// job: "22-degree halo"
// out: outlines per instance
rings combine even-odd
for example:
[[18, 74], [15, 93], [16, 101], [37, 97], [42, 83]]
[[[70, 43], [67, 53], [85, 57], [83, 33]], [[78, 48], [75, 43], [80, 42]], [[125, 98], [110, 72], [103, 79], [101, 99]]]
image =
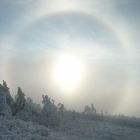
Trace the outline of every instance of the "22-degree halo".
[[[70, 13], [63, 13], [53, 14], [36, 21], [32, 24], [28, 26], [28, 27], [21, 35], [18, 42], [17, 43], [17, 47], [23, 47], [26, 54], [26, 49], [29, 50], [36, 55], [40, 55], [40, 51], [42, 56], [43, 55], [45, 55], [47, 48], [51, 53], [54, 49], [58, 50], [58, 52], [62, 49], [66, 49], [67, 51], [70, 47], [75, 50], [75, 45], [68, 47], [62, 45], [60, 41], [55, 39], [62, 35], [62, 39], [66, 34], [70, 40], [73, 36], [76, 41], [77, 38], [81, 40], [92, 42], [96, 42], [97, 46], [95, 50], [95, 44], [89, 49], [91, 53], [92, 51], [90, 50], [92, 47], [95, 52], [93, 56], [90, 54], [93, 59], [95, 54], [96, 56], [96, 52], [97, 50], [100, 54], [100, 49], [98, 49], [98, 47], [107, 49], [108, 50], [112, 49], [112, 47], [120, 53], [124, 54], [126, 52], [124, 47], [123, 47], [119, 41], [119, 39], [113, 30], [108, 27], [102, 23], [100, 23], [100, 20], [96, 19], [93, 17], [85, 14], [79, 13], [74, 13], [68, 12]], [[85, 46], [84, 50], [88, 48], [88, 46]], [[97, 60], [99, 58], [100, 60], [100, 56], [97, 56]], [[79, 49], [81, 47], [78, 47], [78, 51]], [[105, 44], [108, 42], [108, 45]], [[83, 28], [83, 30], [80, 29]], [[33, 51], [36, 50], [38, 51]]]

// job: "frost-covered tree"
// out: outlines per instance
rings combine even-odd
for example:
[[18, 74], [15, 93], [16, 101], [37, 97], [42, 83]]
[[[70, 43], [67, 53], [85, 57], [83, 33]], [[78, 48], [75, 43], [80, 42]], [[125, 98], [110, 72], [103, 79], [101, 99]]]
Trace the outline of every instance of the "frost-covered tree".
[[5, 92], [7, 91], [4, 90], [2, 85], [0, 85], [0, 115], [7, 115], [11, 114], [11, 112], [10, 108], [7, 103], [6, 100], [6, 96]]
[[29, 112], [33, 114], [36, 114], [41, 112], [41, 108], [40, 104], [34, 103], [32, 99], [29, 97], [26, 99], [26, 101], [24, 109]]
[[9, 89], [7, 85], [6, 81], [3, 80], [3, 87]]
[[6, 98], [6, 102], [9, 106], [11, 109], [13, 107], [14, 101], [11, 95], [8, 87], [6, 81], [3, 80], [3, 85], [2, 85], [5, 91]]
[[90, 112], [90, 108], [87, 104], [84, 109], [84, 113], [87, 114], [91, 113]]
[[59, 118], [61, 120], [61, 124], [62, 122], [63, 124], [66, 117], [65, 115], [66, 113], [66, 109], [64, 105], [65, 104], [59, 103], [58, 103], [57, 107]]
[[54, 126], [54, 128], [57, 124], [58, 126], [59, 121], [58, 117], [57, 108], [55, 104], [54, 105], [54, 100], [53, 100], [46, 95], [42, 95], [43, 101], [42, 99], [43, 106], [42, 110], [42, 114], [46, 117], [47, 121], [47, 125]]
[[96, 110], [93, 103], [92, 105], [91, 103], [91, 106], [87, 105], [85, 106], [84, 113], [85, 114], [91, 115], [92, 114], [96, 114]]
[[54, 100], [53, 100], [46, 95], [44, 95], [42, 96], [43, 100], [42, 99], [43, 106], [42, 113], [46, 115], [47, 116], [52, 115], [50, 114], [55, 114], [53, 113], [57, 111], [57, 108], [54, 103]]
[[58, 107], [58, 112], [63, 116], [66, 109], [65, 108], [64, 104], [60, 103], [58, 103], [57, 109]]
[[1, 114], [6, 115], [12, 114], [11, 113], [11, 108], [10, 107], [12, 106], [13, 100], [10, 94], [9, 89], [7, 86], [7, 84], [3, 79], [3, 84], [1, 85], [0, 83], [0, 114], [3, 115]]
[[25, 94], [23, 93], [21, 88], [19, 87], [18, 86], [18, 91], [16, 97], [15, 95], [15, 100], [14, 111], [14, 115], [18, 112], [22, 110], [23, 110], [23, 109], [25, 105], [26, 99], [25, 98]]
[[91, 109], [91, 114], [96, 114], [96, 110], [93, 103], [92, 105], [91, 103], [91, 107], [90, 111]]

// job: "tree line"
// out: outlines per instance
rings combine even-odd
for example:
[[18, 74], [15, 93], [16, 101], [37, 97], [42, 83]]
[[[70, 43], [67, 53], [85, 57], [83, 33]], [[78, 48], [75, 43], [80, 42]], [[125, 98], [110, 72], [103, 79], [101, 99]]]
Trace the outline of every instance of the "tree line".
[[[77, 117], [79, 113], [74, 110], [67, 110], [63, 103], [54, 104], [56, 102], [47, 95], [42, 95], [42, 105], [36, 103], [29, 97], [27, 97], [21, 88], [22, 87], [18, 87], [16, 95], [13, 97], [11, 96], [9, 88], [7, 85], [7, 84], [3, 79], [3, 83], [1, 84], [0, 85], [0, 115], [3, 116], [10, 115], [15, 117], [20, 118], [26, 121], [34, 121], [47, 126], [51, 126], [54, 127], [59, 125], [65, 123], [66, 120], [71, 119], [75, 119], [76, 115]], [[93, 104], [90, 105], [92, 106], [86, 105], [83, 112], [86, 115], [91, 114], [95, 114], [96, 112], [96, 110]]]

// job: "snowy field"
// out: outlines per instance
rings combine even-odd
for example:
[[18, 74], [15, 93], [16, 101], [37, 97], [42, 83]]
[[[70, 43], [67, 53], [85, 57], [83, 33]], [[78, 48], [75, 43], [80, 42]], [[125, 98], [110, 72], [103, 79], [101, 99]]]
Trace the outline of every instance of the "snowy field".
[[49, 140], [47, 139], [48, 133], [48, 129], [46, 127], [31, 123], [32, 122], [27, 122], [17, 119], [9, 119], [4, 117], [0, 117], [0, 140]]
[[54, 130], [48, 129], [47, 127], [39, 125], [35, 123], [31, 122], [26, 122], [22, 120], [19, 119], [0, 117], [0, 140], [140, 140], [140, 129], [132, 127], [120, 126], [120, 125], [105, 121], [98, 121], [92, 120], [78, 119], [65, 122], [65, 124], [58, 128]]
[[136, 128], [129, 127], [117, 125], [110, 122], [104, 121], [106, 122], [101, 121], [87, 120], [75, 120], [75, 121], [67, 123], [66, 124], [64, 128], [61, 130], [63, 130], [63, 134], [66, 140], [140, 140], [140, 129]]

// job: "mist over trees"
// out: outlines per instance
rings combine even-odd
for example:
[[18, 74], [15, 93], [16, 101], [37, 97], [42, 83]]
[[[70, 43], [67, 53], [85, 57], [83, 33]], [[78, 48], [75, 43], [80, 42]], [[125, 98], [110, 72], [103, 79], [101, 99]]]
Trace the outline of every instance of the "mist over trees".
[[61, 103], [55, 104], [55, 101], [46, 95], [42, 95], [42, 105], [33, 102], [33, 101], [30, 97], [26, 97], [25, 93], [22, 91], [21, 87], [18, 87], [17, 92], [17, 93], [13, 98], [11, 95], [8, 87], [6, 82], [4, 80], [2, 85], [1, 83], [0, 86], [0, 115], [7, 116], [14, 116], [18, 118], [22, 119], [26, 121], [32, 121], [36, 122], [36, 121], [41, 124], [43, 124], [47, 126], [55, 127], [59, 125], [59, 124], [63, 122], [62, 120], [64, 120], [64, 117], [66, 113], [67, 112], [65, 107], [64, 104]]
[[[74, 110], [67, 110], [64, 104], [62, 103], [58, 103], [57, 105], [53, 99], [52, 99], [47, 95], [42, 95], [42, 103], [41, 105], [34, 102], [30, 97], [26, 97], [25, 93], [23, 91], [20, 86], [17, 88], [17, 92], [15, 96], [13, 98], [11, 95], [8, 87], [6, 82], [4, 80], [2, 85], [1, 83], [0, 86], [0, 115], [9, 115], [14, 116], [17, 118], [24, 119], [22, 120], [28, 121], [39, 122], [37, 123], [42, 124], [46, 126], [54, 127], [54, 128], [60, 125], [65, 123], [68, 119], [75, 119], [76, 117], [80, 117], [80, 113], [79, 113]], [[89, 105], [91, 106], [88, 105], [87, 104], [81, 113], [81, 115], [87, 116], [91, 115], [91, 116], [96, 114], [96, 110], [94, 104]]]
[[75, 115], [73, 115], [74, 113], [70, 111], [67, 111], [64, 105], [64, 104], [61, 103], [55, 104], [55, 101], [46, 95], [42, 95], [42, 105], [33, 102], [33, 101], [30, 97], [26, 97], [25, 93], [24, 93], [20, 87], [18, 87], [17, 92], [17, 93], [13, 98], [11, 95], [8, 87], [6, 82], [4, 80], [2, 85], [1, 83], [0, 86], [0, 116], [13, 116], [17, 118], [19, 118], [25, 121], [30, 121], [37, 122], [40, 124], [51, 127], [55, 128], [61, 124], [63, 124], [66, 119], [66, 118], [68, 115], [73, 117]]
[[[10, 135], [11, 139], [22, 140], [26, 139], [29, 140], [35, 139], [36, 140], [48, 140], [50, 130], [47, 129], [51, 129], [54, 131], [67, 133], [71, 138], [73, 137], [83, 138], [87, 139], [87, 137], [99, 137], [97, 133], [101, 133], [102, 137], [107, 137], [108, 140], [110, 136], [106, 136], [106, 132], [103, 131], [108, 127], [108, 133], [112, 132], [113, 133], [120, 133], [111, 129], [116, 129], [116, 125], [122, 126], [122, 132], [124, 126], [128, 129], [128, 128], [135, 129], [140, 129], [140, 119], [133, 117], [129, 117], [122, 115], [111, 115], [101, 112], [97, 111], [94, 104], [85, 105], [83, 112], [78, 112], [74, 110], [68, 110], [63, 103], [56, 104], [54, 100], [47, 95], [42, 95], [42, 104], [38, 104], [34, 102], [31, 98], [26, 96], [26, 95], [20, 87], [17, 88], [17, 92], [15, 96], [11, 96], [9, 88], [6, 82], [4, 80], [0, 87], [0, 125], [5, 126], [4, 131], [0, 130], [0, 134], [2, 133], [5, 135], [0, 136], [0, 139], [7, 140], [8, 135], [7, 135], [10, 131], [15, 132]], [[54, 134], [54, 136], [50, 136], [49, 140], [54, 140], [54, 139], [58, 140]], [[129, 131], [125, 130], [124, 137], [128, 136], [125, 134]], [[65, 136], [62, 136], [62, 140], [63, 138]], [[116, 134], [113, 136], [116, 137]], [[26, 137], [25, 139], [25, 135], [27, 135]], [[116, 140], [118, 139], [113, 139]]]
[[[11, 96], [9, 88], [7, 85], [7, 84], [3, 79], [3, 83], [1, 84], [0, 85], [0, 115], [9, 115], [18, 117], [23, 119], [24, 120], [37, 121], [42, 124], [46, 124], [44, 125], [49, 126], [55, 127], [59, 125], [63, 122], [64, 123], [68, 118], [73, 119], [77, 117], [86, 117], [94, 119], [94, 118], [99, 119], [101, 119], [103, 115], [104, 120], [106, 115], [108, 119], [111, 115], [103, 113], [103, 111], [101, 112], [97, 112], [97, 111], [94, 104], [93, 103], [89, 105], [85, 105], [83, 112], [77, 112], [74, 110], [67, 110], [64, 104], [62, 103], [58, 103], [57, 105], [53, 99], [52, 99], [47, 95], [42, 95], [42, 104], [38, 104], [33, 101], [30, 97], [26, 97], [26, 95], [20, 87], [17, 88], [17, 94], [13, 97]], [[119, 117], [124, 115], [119, 115]]]

